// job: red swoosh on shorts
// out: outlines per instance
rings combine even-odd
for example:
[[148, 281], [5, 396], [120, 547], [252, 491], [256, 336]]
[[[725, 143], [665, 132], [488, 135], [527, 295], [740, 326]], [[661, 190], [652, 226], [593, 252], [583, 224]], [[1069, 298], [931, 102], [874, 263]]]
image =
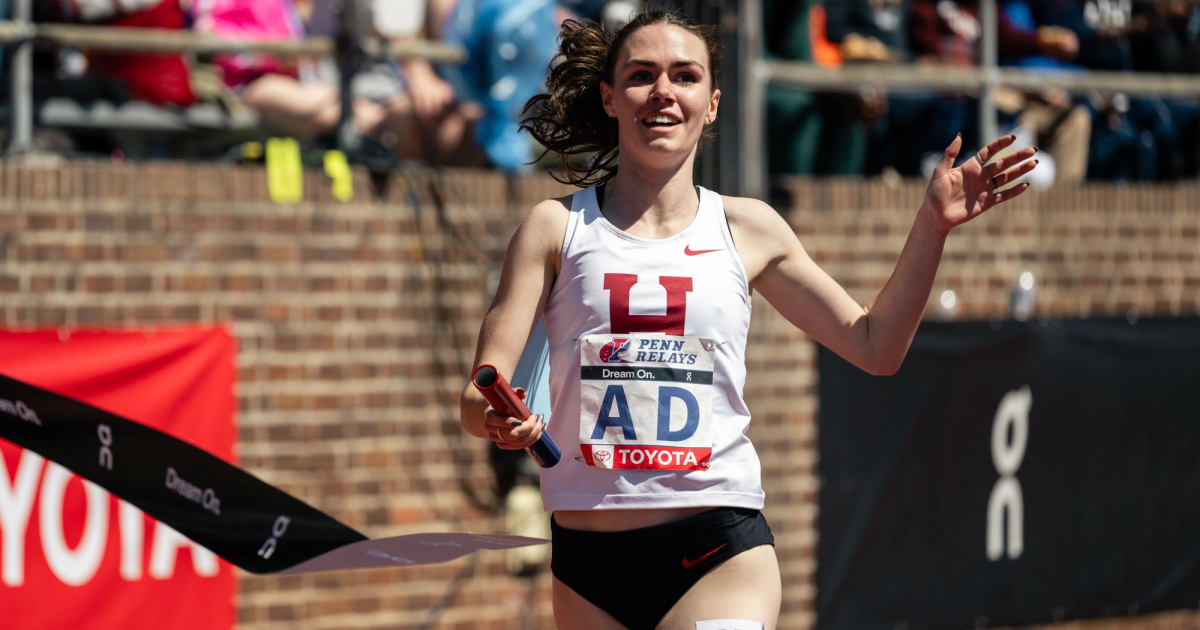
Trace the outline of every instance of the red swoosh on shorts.
[[719, 251], [722, 249], [695, 250], [691, 250], [689, 245], [685, 245], [685, 249], [684, 251], [685, 255], [692, 256]]
[[682, 566], [687, 569], [692, 568], [719, 551], [724, 548], [728, 544], [723, 544], [694, 561], [689, 561], [685, 555], [682, 561]]

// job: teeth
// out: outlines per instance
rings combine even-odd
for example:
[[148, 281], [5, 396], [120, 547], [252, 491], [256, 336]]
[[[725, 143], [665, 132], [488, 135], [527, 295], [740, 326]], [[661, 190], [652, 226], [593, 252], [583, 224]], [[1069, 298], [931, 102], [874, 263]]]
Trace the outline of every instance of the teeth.
[[670, 117], [662, 115], [646, 118], [645, 122], [650, 123], [656, 123], [671, 124], [677, 122], [677, 121]]

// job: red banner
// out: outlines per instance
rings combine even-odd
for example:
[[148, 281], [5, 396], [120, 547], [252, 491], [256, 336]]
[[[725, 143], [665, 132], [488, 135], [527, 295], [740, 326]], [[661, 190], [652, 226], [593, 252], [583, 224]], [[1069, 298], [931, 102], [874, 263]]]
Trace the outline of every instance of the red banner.
[[[35, 454], [0, 440], [0, 591], [1, 626], [45, 630], [230, 630], [234, 621], [234, 575], [228, 563], [99, 488]], [[0, 331], [0, 373], [82, 401], [171, 434], [232, 462], [235, 437], [235, 342], [226, 329], [189, 326], [122, 331], [57, 330], [25, 332]]]

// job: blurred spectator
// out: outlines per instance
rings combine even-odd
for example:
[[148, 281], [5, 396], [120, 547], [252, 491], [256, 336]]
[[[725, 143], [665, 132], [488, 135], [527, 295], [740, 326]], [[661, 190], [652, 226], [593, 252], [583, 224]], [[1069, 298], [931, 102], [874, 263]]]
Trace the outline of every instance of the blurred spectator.
[[[275, 40], [302, 39], [305, 34], [305, 29], [293, 3], [287, 0], [196, 0], [194, 4], [195, 28], [198, 32], [212, 33], [226, 39]], [[270, 74], [295, 77], [298, 71], [295, 62], [289, 59], [281, 59], [265, 54], [246, 53], [242, 54], [219, 54], [212, 62], [223, 70], [225, 80], [230, 86], [245, 87], [257, 79]]]
[[1042, 160], [1052, 159], [1053, 163], [1053, 178], [1054, 183], [1068, 185], [1078, 185], [1083, 183], [1087, 174], [1089, 147], [1093, 115], [1086, 105], [1073, 103], [1069, 93], [1059, 88], [1049, 86], [1039, 91], [999, 90], [997, 96], [998, 109], [1016, 118], [1017, 128], [1028, 131], [1030, 143], [1038, 146], [1045, 156]]
[[908, 47], [906, 39], [906, 13], [908, 9], [906, 0], [839, 0], [825, 3], [826, 23], [826, 34], [829, 41], [839, 44], [843, 58], [846, 62], [861, 61], [908, 61]]
[[1148, 179], [1156, 179], [1160, 181], [1172, 181], [1184, 178], [1195, 178], [1200, 172], [1200, 109], [1193, 98], [1191, 102], [1155, 97], [1141, 97], [1130, 101], [1126, 118], [1142, 135], [1147, 134], [1153, 139], [1154, 161], [1155, 169]]
[[[0, 20], [12, 20], [12, 0], [0, 0]], [[2, 67], [7, 51], [6, 47], [0, 47], [0, 67]]]
[[[1030, 67], [1120, 70], [1130, 68], [1129, 45], [1121, 38], [1120, 27], [1125, 21], [1109, 7], [1117, 3], [1106, 3], [1103, 13], [1092, 0], [1009, 0], [1002, 5], [1002, 18], [1026, 36], [1045, 33], [1049, 29], [1062, 29], [1071, 35], [1058, 37], [1059, 47], [1050, 51], [1004, 59], [1008, 62]], [[1089, 109], [1090, 131], [1086, 139], [1086, 175], [1091, 178], [1112, 179], [1140, 179], [1152, 175], [1155, 169], [1152, 137], [1140, 133], [1127, 119], [1128, 101], [1122, 97], [1117, 102], [1119, 112], [1110, 100], [1097, 109], [1094, 105]], [[1078, 151], [1074, 150], [1080, 133], [1076, 130], [1078, 114], [1072, 114], [1073, 118], [1060, 118], [1060, 113], [1067, 107], [1066, 98], [1051, 89], [1039, 100], [1035, 97], [1033, 110], [1025, 122], [1042, 137], [1053, 136], [1045, 148], [1059, 152], [1049, 154], [1062, 158], [1060, 181], [1071, 182], [1080, 180]], [[1057, 129], [1048, 129], [1046, 123], [1061, 120]], [[1066, 151], [1060, 146], [1065, 143], [1070, 147]]]
[[1095, 106], [1092, 140], [1089, 155], [1088, 173], [1089, 179], [1124, 181], [1152, 181], [1157, 177], [1157, 154], [1154, 137], [1150, 131], [1142, 129], [1129, 118], [1130, 101], [1126, 95], [1118, 93]]
[[1075, 62], [1079, 54], [1079, 39], [1075, 32], [1059, 26], [1040, 25], [1033, 17], [1028, 0], [1007, 0], [999, 6], [1000, 27], [999, 32], [1000, 64], [1005, 65], [1032, 67], [1058, 67], [1081, 68]]
[[[1142, 3], [1134, 6], [1131, 23], [1128, 30], [1134, 67], [1141, 71], [1163, 73], [1200, 74], [1200, 5], [1190, 2], [1173, 0], [1169, 2]], [[1158, 144], [1158, 177], [1164, 181], [1200, 175], [1200, 110], [1193, 98], [1190, 102], [1149, 98], [1138, 100], [1131, 104], [1130, 118], [1153, 134]]]
[[601, 23], [604, 17], [605, 6], [609, 4], [608, 0], [559, 0], [558, 5], [571, 12], [572, 18], [577, 20], [586, 19]]
[[[765, 113], [767, 133], [767, 167], [770, 174], [812, 174], [817, 145], [813, 139], [820, 133], [820, 119], [815, 110], [814, 97], [810, 91], [792, 86], [767, 84], [765, 96]], [[808, 28], [809, 0], [798, 0], [794, 2], [780, 2], [765, 0], [763, 5], [765, 50], [764, 55], [768, 58], [779, 58], [797, 61], [811, 61]]]
[[[94, 52], [86, 53], [88, 75], [118, 80], [126, 84], [130, 98], [161, 105], [188, 106], [195, 102], [189, 79], [188, 70], [182, 55], [161, 55], [138, 53]], [[134, 28], [156, 28], [178, 30], [186, 28], [186, 16], [178, 0], [78, 0], [59, 4], [61, 21]]]
[[[868, 121], [880, 112], [885, 102], [883, 96], [869, 90], [863, 95], [851, 94], [817, 93], [793, 86], [768, 84], [766, 94], [766, 117], [768, 130], [768, 169], [771, 174], [838, 175], [857, 175], [863, 173], [866, 159]], [[822, 59], [826, 63], [841, 63], [836, 43], [828, 42], [826, 33], [829, 28], [824, 9], [819, 3], [808, 0], [765, 0], [764, 5], [764, 22], [765, 53], [768, 57], [799, 61], [814, 61], [813, 49], [815, 45], [828, 53], [828, 46], [834, 49]]]
[[[889, 99], [889, 113], [873, 130], [870, 172], [889, 167], [906, 176], [928, 175], [942, 151], [960, 131], [967, 147], [979, 147], [986, 139], [978, 137], [978, 100], [968, 94], [948, 94], [939, 96], [903, 95]], [[1073, 106], [1066, 92], [1024, 93], [1000, 89], [996, 95], [1001, 116], [1001, 129], [1025, 137], [1021, 142], [1036, 143], [1046, 151], [1035, 185], [1051, 185], [1059, 157], [1067, 162], [1056, 178], [1063, 183], [1081, 183], [1086, 172], [1090, 115], [1087, 109]], [[982, 28], [975, 0], [910, 0], [907, 30], [911, 56], [924, 65], [974, 66], [979, 63]], [[1002, 10], [998, 24], [1000, 55], [1007, 60], [1043, 55], [1047, 59], [1070, 58], [1077, 49], [1077, 39], [1071, 31], [1060, 27], [1040, 29], [1034, 24], [1023, 24], [1007, 18]], [[959, 161], [973, 154], [973, 150], [960, 152]]]
[[[441, 164], [460, 166], [482, 166], [487, 159], [473, 138], [474, 131], [484, 113], [479, 103], [470, 101], [439, 75], [433, 64], [421, 59], [409, 59], [398, 63], [405, 90], [393, 106], [402, 119], [410, 121], [409, 132], [402, 155], [409, 158], [426, 158]], [[391, 0], [373, 0], [376, 30], [391, 41], [419, 38], [440, 39], [454, 7], [453, 0], [420, 0], [400, 4]], [[386, 83], [380, 76], [390, 74], [378, 64], [374, 68], [375, 84]], [[383, 22], [390, 22], [392, 27], [385, 27]]]
[[[977, 146], [976, 130], [977, 126], [976, 100], [964, 94], [929, 95], [925, 94], [898, 94], [888, 98], [887, 115], [877, 119], [872, 129], [867, 172], [877, 173], [889, 168], [906, 177], [924, 176], [932, 168], [925, 164], [932, 155], [940, 155], [960, 131], [964, 133], [965, 147]], [[906, 19], [902, 25], [908, 46], [907, 57], [925, 64], [970, 65], [976, 60], [980, 28], [973, 2], [959, 2], [924, 0], [909, 0]], [[972, 154], [967, 150], [962, 150], [959, 158]]]
[[[909, 37], [914, 51], [920, 61], [953, 65], [975, 65], [979, 63], [979, 50], [982, 28], [979, 21], [978, 4], [975, 0], [912, 0]], [[1043, 58], [1033, 65], [1061, 60], [1070, 61], [1077, 57], [1079, 50], [1079, 38], [1070, 29], [1059, 26], [1047, 26], [1037, 21], [1030, 13], [1030, 4], [1022, 0], [1009, 0], [1001, 3], [998, 22], [999, 54], [1006, 65], [1024, 65], [1022, 60]]]
[[[1095, 0], [1045, 0], [1026, 3], [1030, 18], [1040, 26], [1058, 26], [1072, 31], [1079, 40], [1078, 64], [1093, 70], [1126, 71], [1139, 67], [1151, 71], [1185, 71], [1195, 58], [1195, 42], [1200, 25], [1194, 6], [1175, 6], [1171, 3], [1149, 3], [1135, 10], [1130, 2], [1099, 2]], [[1154, 98], [1129, 99], [1123, 93], [1093, 99], [1093, 119], [1087, 172], [1089, 178], [1112, 180], [1170, 180], [1196, 175], [1200, 140], [1200, 110], [1193, 104]]]
[[[218, 54], [212, 62], [222, 70], [224, 82], [237, 92], [244, 104], [258, 111], [264, 123], [286, 133], [303, 138], [311, 138], [330, 132], [338, 121], [340, 108], [336, 86], [325, 83], [300, 81], [299, 66], [291, 60], [276, 58], [268, 54]], [[195, 30], [231, 39], [274, 40], [300, 39], [304, 36], [304, 27], [294, 5], [286, 0], [197, 0], [195, 4]], [[363, 102], [361, 109], [356, 102], [355, 123], [359, 133], [371, 132], [385, 117], [385, 112], [375, 104]]]
[[[577, 21], [590, 20], [601, 24], [605, 31], [613, 35], [622, 27], [633, 19], [642, 10], [643, 4], [642, 0], [557, 0], [558, 14], [554, 21], [560, 24], [569, 18]], [[449, 0], [436, 0], [442, 2]]]
[[[470, 116], [455, 104], [453, 90], [437, 77], [427, 63], [416, 62], [407, 64], [404, 78], [389, 64], [370, 64], [352, 79], [354, 131], [360, 135], [378, 139], [408, 158], [424, 158], [459, 164], [474, 163], [469, 146], [464, 147]], [[242, 103], [258, 111], [265, 124], [299, 138], [315, 138], [332, 132], [340, 119], [341, 103], [336, 70], [329, 61], [317, 67], [259, 54], [219, 55], [213, 62], [223, 70], [225, 82], [238, 92]], [[289, 0], [196, 0], [196, 30], [225, 37], [265, 40], [303, 38], [306, 32], [301, 13], [312, 15], [313, 3], [305, 0], [295, 5]], [[415, 22], [423, 23], [424, 3], [397, 4], [408, 11], [421, 11]], [[332, 6], [322, 6], [327, 28], [332, 28]]]
[[1097, 2], [1093, 0], [1035, 0], [1027, 3], [1032, 20], [1039, 26], [1059, 27], [1073, 32], [1078, 39], [1078, 64], [1091, 69], [1119, 71], [1132, 70], [1132, 60], [1129, 43], [1124, 34], [1130, 22], [1128, 3], [1108, 2]]
[[439, 69], [462, 97], [483, 104], [483, 117], [474, 127], [474, 138], [493, 166], [510, 171], [526, 170], [534, 156], [530, 137], [521, 133], [519, 120], [526, 102], [543, 90], [547, 68], [557, 52], [557, 38], [562, 14], [553, 0], [457, 0], [442, 27], [441, 39], [464, 46], [470, 55], [467, 63], [462, 65], [445, 64]]
[[1130, 27], [1131, 56], [1134, 68], [1140, 71], [1191, 74], [1200, 73], [1200, 5], [1182, 0], [1173, 0], [1169, 2], [1144, 3], [1135, 6]]
[[[933, 96], [913, 94], [899, 94], [889, 97], [887, 115], [877, 119], [872, 130], [867, 172], [874, 174], [890, 169], [905, 177], [923, 177], [932, 172], [932, 165], [928, 163], [931, 156], [939, 156], [959, 132], [963, 133], [965, 147], [978, 146], [976, 100], [962, 95]], [[971, 150], [962, 150], [958, 163], [972, 154]]]
[[[1047, 87], [1039, 91], [1003, 90], [996, 102], [1001, 110], [1016, 118], [1017, 124], [1031, 134], [1031, 140], [1054, 160], [1055, 181], [1060, 184], [1077, 185], [1083, 182], [1087, 174], [1089, 145], [1093, 116], [1086, 105], [1073, 103], [1069, 93], [1048, 83]], [[1028, 2], [1024, 0], [1009, 0], [1000, 6], [999, 16], [1001, 25], [999, 46], [1002, 64], [1038, 68], [1059, 68], [1078, 67], [1073, 64], [1079, 53], [1079, 38], [1073, 31], [1057, 26], [1039, 25], [1034, 19]]]
[[601, 22], [608, 32], [615, 33], [631, 21], [641, 9], [642, 5], [641, 0], [611, 0], [605, 4], [601, 14]]
[[963, 66], [977, 64], [981, 28], [978, 16], [977, 2], [973, 0], [911, 0], [910, 11], [909, 38], [914, 55], [920, 62]]

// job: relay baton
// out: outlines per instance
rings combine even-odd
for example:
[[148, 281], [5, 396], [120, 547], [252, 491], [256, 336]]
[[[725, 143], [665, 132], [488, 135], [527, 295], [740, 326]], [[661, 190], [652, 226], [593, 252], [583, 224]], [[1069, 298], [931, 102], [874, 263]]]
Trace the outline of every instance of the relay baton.
[[[523, 421], [531, 415], [528, 408], [505, 379], [492, 365], [482, 365], [477, 368], [472, 377], [472, 382], [495, 411]], [[561, 457], [561, 451], [544, 429], [539, 440], [525, 449], [526, 451], [540, 467], [547, 468], [552, 467], [558, 463]]]

